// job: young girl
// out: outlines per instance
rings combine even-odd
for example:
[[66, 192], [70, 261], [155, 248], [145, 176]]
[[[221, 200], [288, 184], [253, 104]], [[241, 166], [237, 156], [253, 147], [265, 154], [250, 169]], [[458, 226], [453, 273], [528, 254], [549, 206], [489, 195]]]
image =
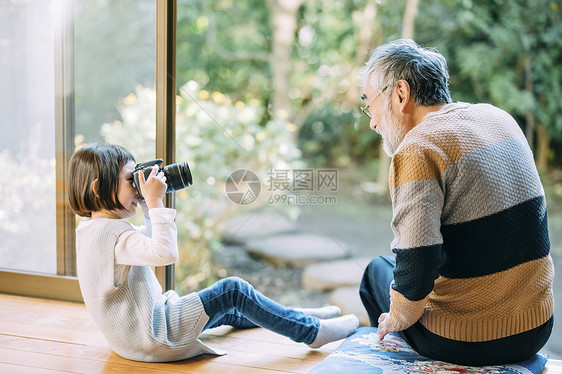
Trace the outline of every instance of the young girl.
[[[155, 166], [146, 181], [142, 172], [139, 184], [145, 201], [140, 199], [133, 185], [132, 173], [136, 165], [132, 154], [122, 147], [114, 145], [91, 145], [78, 150], [70, 159], [69, 182], [69, 198], [71, 207], [76, 214], [90, 219], [79, 223], [76, 233], [78, 278], [86, 307], [97, 325], [117, 354], [131, 360], [157, 362], [181, 360], [204, 353], [222, 354], [204, 344], [197, 338], [203, 330], [223, 325], [245, 328], [260, 326], [316, 348], [329, 342], [347, 337], [359, 326], [355, 315], [337, 317], [341, 311], [335, 306], [307, 309], [294, 309], [280, 305], [262, 295], [246, 282], [234, 277], [223, 279], [207, 289], [180, 297], [173, 290], [164, 293], [150, 267], [171, 264], [178, 260], [177, 235], [174, 220], [176, 211], [164, 207], [162, 202], [166, 189], [166, 178]], [[134, 215], [138, 204], [142, 207], [146, 225], [138, 229], [122, 219]]]

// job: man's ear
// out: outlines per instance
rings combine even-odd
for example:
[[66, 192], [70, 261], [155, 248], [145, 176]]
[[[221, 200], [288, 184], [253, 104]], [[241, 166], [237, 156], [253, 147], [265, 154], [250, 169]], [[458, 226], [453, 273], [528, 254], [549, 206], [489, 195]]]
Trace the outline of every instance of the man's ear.
[[96, 197], [100, 198], [98, 191], [99, 179], [96, 178], [96, 179], [92, 181], [92, 189]]
[[396, 90], [398, 97], [399, 112], [404, 112], [405, 109], [410, 102], [411, 99], [410, 94], [410, 87], [407, 81], [406, 81], [402, 79], [397, 81], [396, 86]]

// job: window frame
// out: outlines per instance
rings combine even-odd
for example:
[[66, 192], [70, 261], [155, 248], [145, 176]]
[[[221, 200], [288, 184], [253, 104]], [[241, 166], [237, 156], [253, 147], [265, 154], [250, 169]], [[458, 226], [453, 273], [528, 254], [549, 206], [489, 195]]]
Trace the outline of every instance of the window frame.
[[[59, 8], [53, 11], [55, 64], [55, 129], [56, 173], [56, 240], [57, 274], [48, 274], [0, 268], [0, 293], [83, 302], [76, 274], [76, 254], [75, 231], [76, 219], [68, 204], [67, 187], [68, 166], [69, 160], [75, 149], [74, 140], [75, 117], [74, 102], [74, 31], [73, 22], [66, 22], [67, 19], [73, 19], [74, 7], [72, 0], [63, 0], [52, 3]], [[177, 0], [155, 0], [156, 4], [156, 149], [156, 157], [163, 159], [166, 164], [173, 163], [175, 158], [175, 144], [176, 48]], [[174, 264], [163, 267], [155, 267], [155, 273], [163, 289], [169, 290], [174, 288]], [[166, 194], [165, 206], [173, 208], [175, 204], [174, 194]]]

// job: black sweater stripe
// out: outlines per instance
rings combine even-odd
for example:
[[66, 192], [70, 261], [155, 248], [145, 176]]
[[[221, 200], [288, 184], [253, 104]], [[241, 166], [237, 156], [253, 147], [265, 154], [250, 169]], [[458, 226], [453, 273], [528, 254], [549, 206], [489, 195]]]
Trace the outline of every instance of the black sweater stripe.
[[[545, 196], [539, 196], [498, 213], [469, 222], [443, 226], [441, 230], [443, 237], [443, 244], [439, 244], [406, 249], [395, 248], [391, 250], [396, 254], [397, 266], [394, 270], [394, 278], [397, 284], [392, 287], [411, 301], [421, 300], [431, 292], [434, 280], [441, 276], [449, 278], [468, 278], [488, 275], [503, 271], [523, 263], [547, 256], [550, 251]], [[411, 269], [418, 269], [413, 273]]]
[[[415, 248], [405, 249], [394, 248], [392, 251], [396, 254], [396, 266], [394, 270], [394, 277], [396, 284], [393, 285], [393, 289], [399, 292], [409, 300], [416, 301], [423, 299], [432, 291], [434, 284], [434, 280], [438, 278], [439, 274], [439, 269], [444, 259], [441, 243], [436, 245], [419, 247]], [[416, 268], [416, 272], [411, 270]]]
[[443, 247], [446, 257], [440, 271], [441, 275], [448, 278], [465, 278], [483, 276], [506, 270], [522, 263], [541, 258], [549, 254], [550, 246], [547, 217], [546, 202], [544, 196], [539, 196], [500, 212], [472, 221], [456, 224], [442, 226], [441, 230], [443, 237]]

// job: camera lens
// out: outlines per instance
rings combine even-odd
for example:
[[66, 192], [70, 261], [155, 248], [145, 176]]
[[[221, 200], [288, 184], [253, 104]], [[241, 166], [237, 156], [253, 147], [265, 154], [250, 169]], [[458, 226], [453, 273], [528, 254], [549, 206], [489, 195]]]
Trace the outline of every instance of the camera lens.
[[[174, 191], [187, 187], [193, 183], [191, 172], [187, 162], [182, 162], [180, 163], [175, 163], [159, 169], [159, 171], [163, 173], [166, 178], [167, 189], [166, 193]], [[163, 161], [160, 159], [138, 164], [133, 174], [134, 185], [140, 198], [144, 198], [141, 193], [139, 177], [140, 173], [142, 172], [146, 181], [154, 168], [151, 166], [145, 166], [146, 164], [153, 165], [160, 165]]]
[[185, 188], [193, 183], [192, 176], [187, 162], [182, 162], [169, 165], [161, 169], [164, 174], [166, 178], [166, 182], [168, 186], [166, 193]]

